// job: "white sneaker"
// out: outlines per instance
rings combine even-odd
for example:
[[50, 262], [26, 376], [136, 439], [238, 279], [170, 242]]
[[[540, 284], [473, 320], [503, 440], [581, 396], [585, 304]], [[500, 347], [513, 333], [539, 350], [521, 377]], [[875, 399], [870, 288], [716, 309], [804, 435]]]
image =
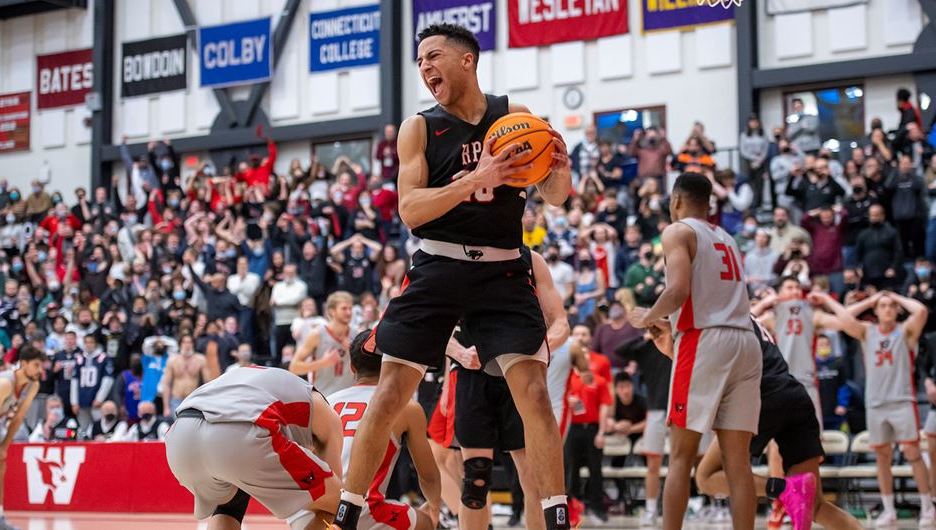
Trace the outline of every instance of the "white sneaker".
[[641, 528], [651, 528], [656, 526], [657, 517], [655, 513], [645, 510], [641, 513], [639, 524]]
[[884, 511], [879, 515], [875, 521], [875, 528], [890, 527], [896, 525], [897, 521], [897, 516], [895, 512], [891, 511]]
[[920, 517], [918, 521], [918, 526], [921, 528], [931, 528], [936, 526], [936, 514], [933, 509], [927, 511], [922, 511]]
[[730, 524], [732, 521], [730, 510], [726, 507], [722, 506], [716, 506], [713, 510], [711, 515], [706, 522], [712, 524]]

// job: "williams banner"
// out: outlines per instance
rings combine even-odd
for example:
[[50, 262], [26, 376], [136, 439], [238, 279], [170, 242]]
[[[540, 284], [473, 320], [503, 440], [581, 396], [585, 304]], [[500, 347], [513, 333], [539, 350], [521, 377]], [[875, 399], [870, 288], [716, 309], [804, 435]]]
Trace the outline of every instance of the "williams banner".
[[417, 36], [425, 27], [443, 22], [455, 24], [465, 27], [474, 33], [479, 42], [481, 51], [487, 51], [496, 49], [496, 0], [413, 0], [413, 26], [415, 30], [413, 34], [413, 57], [416, 58], [417, 48]]
[[509, 47], [521, 47], [540, 46], [570, 41], [593, 40], [602, 37], [628, 33], [627, 0], [553, 0], [549, 2], [541, 0], [508, 0], [509, 40]]
[[30, 109], [31, 91], [22, 93], [0, 94], [0, 153], [24, 150], [29, 150], [30, 144]]
[[187, 38], [184, 34], [146, 40], [122, 43], [121, 78], [122, 76], [121, 93], [122, 97], [129, 97], [169, 91], [183, 90], [187, 88], [187, 69], [188, 63]]
[[681, 28], [689, 28], [699, 25], [732, 20], [734, 19], [734, 5], [725, 8], [721, 5], [712, 6], [708, 4], [699, 5], [695, 0], [641, 0], [642, 8], [643, 32], [658, 30]]

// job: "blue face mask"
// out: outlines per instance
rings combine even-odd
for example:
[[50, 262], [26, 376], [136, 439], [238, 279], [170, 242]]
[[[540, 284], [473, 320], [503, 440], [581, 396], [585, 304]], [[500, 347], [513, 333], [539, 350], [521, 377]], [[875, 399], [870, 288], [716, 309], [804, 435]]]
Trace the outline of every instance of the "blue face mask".
[[11, 265], [11, 270], [12, 268], [13, 272], [18, 273], [22, 271], [25, 265], [21, 262], [15, 262]]
[[11, 194], [10, 192], [10, 197], [11, 201], [15, 202], [19, 200], [20, 199], [20, 195], [19, 192], [12, 192]]
[[91, 273], [96, 273], [98, 269], [98, 265], [100, 265], [96, 262], [88, 262], [86, 266], [88, 271]]
[[174, 291], [173, 294], [173, 298], [178, 301], [182, 301], [186, 299], [186, 292], [184, 291]]
[[180, 202], [178, 199], [174, 198], [170, 198], [167, 202], [169, 206], [173, 208], [177, 208], [179, 206]]
[[48, 259], [48, 254], [44, 251], [38, 251], [37, 255], [39, 262], [44, 262]]
[[173, 167], [174, 165], [172, 160], [167, 158], [165, 158], [160, 161], [160, 166], [163, 171], [167, 171]]
[[929, 279], [931, 272], [928, 267], [915, 267], [914, 271], [917, 276], [922, 279]]

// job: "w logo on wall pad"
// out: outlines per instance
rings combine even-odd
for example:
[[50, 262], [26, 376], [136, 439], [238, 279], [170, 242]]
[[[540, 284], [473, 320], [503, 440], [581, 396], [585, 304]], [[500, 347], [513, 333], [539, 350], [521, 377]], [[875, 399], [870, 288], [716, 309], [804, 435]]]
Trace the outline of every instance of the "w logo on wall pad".
[[80, 466], [85, 460], [85, 447], [55, 447], [33, 446], [23, 448], [23, 461], [26, 467], [28, 487], [28, 500], [30, 504], [45, 504], [47, 497], [51, 492], [53, 504], [64, 505], [70, 504]]

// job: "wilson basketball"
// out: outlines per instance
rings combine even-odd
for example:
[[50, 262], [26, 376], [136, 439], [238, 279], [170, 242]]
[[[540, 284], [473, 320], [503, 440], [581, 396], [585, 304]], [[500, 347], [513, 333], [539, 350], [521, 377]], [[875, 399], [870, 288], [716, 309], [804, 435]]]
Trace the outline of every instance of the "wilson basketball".
[[523, 183], [509, 184], [516, 187], [526, 187], [537, 183], [549, 175], [553, 159], [554, 146], [552, 142], [553, 137], [549, 131], [550, 127], [548, 123], [540, 118], [531, 114], [519, 112], [505, 115], [496, 121], [487, 132], [486, 138], [497, 138], [492, 148], [492, 154], [497, 155], [506, 147], [512, 144], [518, 144], [515, 153], [511, 154], [510, 158], [515, 161], [515, 165], [534, 164], [528, 171], [514, 175], [515, 178], [523, 179]]

